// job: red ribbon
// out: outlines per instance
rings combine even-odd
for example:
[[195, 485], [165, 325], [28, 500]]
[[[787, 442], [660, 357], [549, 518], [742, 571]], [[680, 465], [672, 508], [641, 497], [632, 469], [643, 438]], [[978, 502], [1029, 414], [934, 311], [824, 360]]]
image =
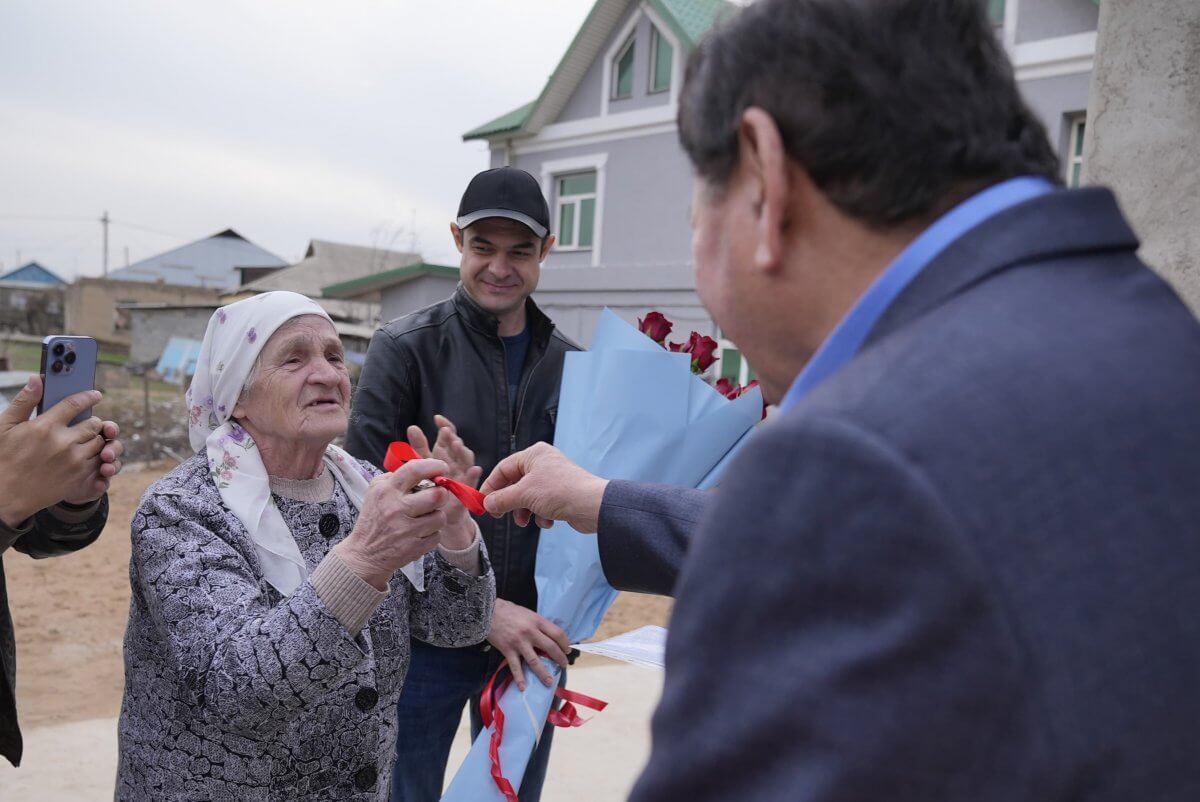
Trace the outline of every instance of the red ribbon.
[[[482, 515], [486, 512], [483, 502], [485, 497], [483, 493], [463, 483], [444, 477], [438, 476], [431, 481], [450, 492], [471, 512], [476, 515]], [[390, 444], [384, 460], [384, 469], [391, 473], [409, 461], [421, 459], [420, 455], [407, 443], [402, 441], [397, 441]]]
[[[503, 737], [505, 716], [498, 700], [513, 681], [507, 663], [502, 663], [492, 675], [481, 694], [480, 705], [480, 717], [485, 728], [494, 726], [489, 743], [489, 755], [493, 780], [507, 802], [519, 802], [517, 794], [509, 780], [503, 776], [499, 752]], [[575, 704], [601, 712], [607, 707], [608, 702], [560, 687], [555, 690], [554, 696], [564, 701], [559, 710], [550, 709], [546, 721], [555, 727], [581, 727], [587, 720], [579, 716]]]
[[579, 716], [575, 704], [600, 712], [608, 706], [607, 702], [561, 687], [556, 689], [555, 696], [564, 701], [558, 710], [551, 710], [547, 718], [548, 722], [558, 727], [565, 728], [582, 726], [587, 720]]
[[494, 698], [502, 695], [512, 681], [511, 673], [497, 684], [498, 677], [508, 666], [503, 663], [489, 680], [482, 693], [480, 701], [480, 715], [484, 727], [494, 726], [489, 745], [489, 756], [491, 764], [491, 774], [498, 789], [505, 797], [506, 802], [519, 802], [518, 796], [510, 781], [504, 777], [501, 767], [499, 751], [503, 736], [505, 717], [502, 709]]

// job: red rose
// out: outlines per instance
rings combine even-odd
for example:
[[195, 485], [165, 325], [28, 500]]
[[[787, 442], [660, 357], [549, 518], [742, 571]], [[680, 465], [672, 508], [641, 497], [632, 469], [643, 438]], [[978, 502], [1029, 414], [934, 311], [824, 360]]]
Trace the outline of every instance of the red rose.
[[663, 314], [657, 311], [652, 311], [643, 319], [638, 319], [638, 329], [659, 344], [663, 345], [667, 337], [673, 329], [673, 323], [666, 318]]
[[665, 345], [670, 352], [686, 352], [688, 349], [686, 345], [682, 343], [671, 342]]
[[710, 337], [692, 332], [685, 350], [692, 354], [692, 370], [696, 373], [704, 373], [716, 360], [715, 353], [718, 347], [717, 342]]
[[[731, 400], [738, 398], [753, 388], [759, 386], [759, 380], [754, 380], [746, 385], [735, 385], [728, 379], [723, 377], [716, 382], [715, 389], [725, 397]], [[764, 399], [762, 413], [762, 418], [766, 419], [767, 411], [767, 405]]]

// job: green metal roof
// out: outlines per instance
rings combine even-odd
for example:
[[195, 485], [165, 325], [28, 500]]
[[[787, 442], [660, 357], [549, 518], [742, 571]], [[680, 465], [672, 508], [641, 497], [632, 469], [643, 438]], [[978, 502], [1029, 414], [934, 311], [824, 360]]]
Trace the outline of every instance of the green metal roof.
[[465, 133], [463, 139], [468, 140], [488, 137], [497, 134], [520, 129], [536, 106], [535, 100]]
[[731, 7], [727, 0], [649, 0], [650, 4], [681, 38], [688, 49], [693, 49], [703, 37]]
[[448, 266], [423, 263], [418, 263], [327, 286], [322, 289], [322, 297], [347, 299], [360, 296], [424, 275], [428, 275], [458, 280], [460, 268]]
[[[694, 49], [701, 39], [716, 23], [721, 16], [734, 8], [727, 0], [649, 0], [650, 4], [681, 41], [686, 50]], [[520, 131], [547, 94], [548, 90], [580, 42], [582, 31], [591, 24], [604, 0], [597, 0], [537, 99], [498, 118], [469, 131], [463, 135], [464, 141], [489, 138], [502, 133]]]

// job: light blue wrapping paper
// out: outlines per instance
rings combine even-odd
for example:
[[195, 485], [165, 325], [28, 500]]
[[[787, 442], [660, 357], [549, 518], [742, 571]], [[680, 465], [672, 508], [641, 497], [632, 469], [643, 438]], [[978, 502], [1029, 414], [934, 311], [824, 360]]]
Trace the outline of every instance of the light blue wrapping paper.
[[[664, 483], [690, 487], [712, 487], [720, 470], [761, 418], [762, 398], [757, 387], [731, 402], [690, 371], [690, 354], [668, 352], [606, 308], [598, 324], [591, 351], [566, 354], [554, 445], [585, 469], [604, 478]], [[541, 534], [535, 572], [540, 614], [564, 628], [573, 643], [591, 638], [618, 592], [607, 583], [601, 568], [596, 536], [580, 534], [561, 521]], [[526, 667], [526, 692], [511, 684], [499, 700], [506, 719], [500, 754], [503, 774], [517, 789], [553, 701], [555, 688], [548, 688]], [[490, 727], [479, 735], [442, 799], [449, 802], [504, 802], [491, 775], [489, 752]], [[553, 676], [558, 677], [559, 667], [544, 659]]]

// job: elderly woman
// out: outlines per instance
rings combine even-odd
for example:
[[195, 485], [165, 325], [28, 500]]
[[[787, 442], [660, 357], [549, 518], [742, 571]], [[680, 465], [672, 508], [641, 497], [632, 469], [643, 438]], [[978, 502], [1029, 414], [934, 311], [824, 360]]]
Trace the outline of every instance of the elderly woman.
[[[395, 736], [395, 708], [409, 661], [410, 636], [447, 648], [477, 643], [487, 635], [494, 597], [494, 579], [473, 520], [443, 489], [417, 489], [422, 480], [454, 472], [445, 461], [419, 459], [386, 476], [330, 444], [346, 430], [349, 386], [342, 347], [328, 316], [312, 301], [295, 293], [270, 292], [220, 308], [209, 323], [189, 395], [191, 443], [198, 453], [157, 482], [147, 491], [132, 523], [131, 608], [125, 643], [126, 688], [119, 725], [118, 800], [386, 800]], [[460, 442], [439, 443], [438, 453], [468, 454]]]

